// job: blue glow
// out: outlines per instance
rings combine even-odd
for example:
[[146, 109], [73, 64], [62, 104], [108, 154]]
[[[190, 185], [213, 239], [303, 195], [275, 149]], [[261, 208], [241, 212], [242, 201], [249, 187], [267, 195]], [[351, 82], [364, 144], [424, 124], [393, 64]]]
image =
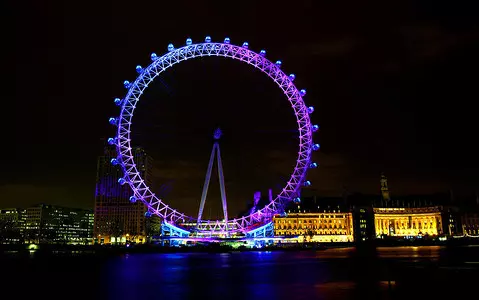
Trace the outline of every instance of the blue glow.
[[169, 52], [170, 50], [170, 52], [173, 51], [175, 50], [173, 49], [175, 49], [173, 44], [170, 43], [170, 45], [169, 43], [167, 48]]
[[109, 119], [109, 123], [112, 125], [117, 125], [117, 118], [112, 117]]
[[306, 95], [306, 90], [305, 89], [301, 89], [300, 92], [300, 94], [302, 97]]
[[295, 77], [295, 74], [290, 74], [289, 77], [290, 80], [293, 81], [294, 81]]
[[262, 56], [265, 56], [266, 55], [266, 51], [265, 50], [261, 50], [259, 54]]
[[151, 212], [147, 211], [146, 213], [145, 211], [145, 217], [149, 218], [150, 216], [151, 218]]
[[312, 131], [315, 132], [317, 132], [319, 129], [319, 125], [313, 125], [312, 127]]
[[227, 37], [224, 39], [224, 43], [226, 44], [230, 44], [230, 39], [231, 38]]
[[135, 203], [137, 200], [138, 199], [134, 196], [131, 196], [129, 199], [129, 200], [131, 203]]
[[249, 46], [248, 42], [244, 42], [242, 46], [242, 47], [247, 49]]
[[111, 164], [115, 166], [119, 164], [119, 163], [118, 159], [114, 158], [110, 160]]
[[137, 65], [136, 68], [137, 73], [140, 74], [143, 72], [143, 68], [139, 65]]
[[307, 109], [309, 114], [312, 114], [314, 111], [314, 107], [313, 106], [309, 106], [311, 107], [307, 107], [309, 108]]
[[211, 41], [211, 37], [210, 36], [206, 36], [205, 38], [205, 42], [210, 43]]
[[305, 187], [310, 186], [311, 186], [311, 182], [307, 180], [307, 181], [304, 182], [304, 186], [307, 186]]
[[282, 63], [279, 59], [278, 61], [275, 62], [277, 63], [275, 63], [277, 67], [281, 67]]
[[318, 164], [314, 162], [310, 164], [310, 168], [317, 168], [318, 166]]
[[158, 59], [158, 57], [156, 53], [152, 53], [150, 56], [151, 60], [154, 61]]
[[117, 106], [120, 106], [122, 101], [120, 98], [116, 98], [115, 97], [114, 102]]
[[298, 197], [296, 198], [292, 201], [296, 204], [297, 204], [301, 203], [301, 199]]
[[127, 181], [123, 178], [119, 178], [118, 181], [118, 182], [120, 185], [124, 185], [126, 182]]
[[320, 145], [318, 144], [314, 144], [312, 147], [313, 150], [316, 151], [320, 149]]
[[191, 38], [187, 38], [186, 41], [186, 45], [189, 46], [192, 44], [192, 39]]
[[108, 138], [108, 144], [111, 145], [115, 145], [117, 142], [116, 138]]
[[124, 87], [127, 89], [131, 88], [130, 87], [130, 82], [126, 80], [123, 82]]

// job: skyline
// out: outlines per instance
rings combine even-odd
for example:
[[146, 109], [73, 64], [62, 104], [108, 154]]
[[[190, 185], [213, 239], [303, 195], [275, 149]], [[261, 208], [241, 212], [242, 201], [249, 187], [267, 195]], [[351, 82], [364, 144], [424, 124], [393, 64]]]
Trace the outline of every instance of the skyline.
[[[15, 24], [22, 39], [15, 39], [16, 79], [12, 97], [17, 104], [14, 113], [6, 118], [8, 126], [16, 130], [3, 141], [15, 147], [15, 152], [2, 157], [0, 196], [2, 203], [24, 203], [33, 197], [80, 207], [93, 206], [97, 157], [103, 148], [100, 139], [115, 135], [107, 119], [117, 113], [112, 99], [124, 96], [123, 80], [133, 80], [136, 64], [147, 66], [151, 52], [164, 53], [168, 44], [183, 45], [187, 37], [199, 42], [208, 34], [217, 42], [228, 36], [236, 45], [248, 40], [252, 50], [267, 49], [267, 58], [283, 60], [283, 70], [297, 75], [295, 83], [308, 91], [305, 102], [317, 108], [311, 119], [322, 127], [315, 139], [323, 148], [314, 157], [321, 167], [310, 172], [308, 178], [321, 195], [336, 195], [345, 186], [354, 191], [379, 194], [379, 178], [382, 171], [390, 179], [391, 195], [438, 192], [452, 189], [472, 193], [479, 187], [474, 177], [479, 169], [477, 154], [475, 114], [469, 103], [477, 94], [472, 76], [479, 65], [477, 56], [479, 32], [476, 21], [468, 9], [438, 4], [433, 12], [418, 4], [413, 10], [407, 2], [400, 9], [390, 4], [380, 4], [390, 15], [377, 13], [378, 7], [357, 5], [350, 13], [338, 5], [308, 2], [309, 6], [298, 5], [288, 16], [290, 26], [280, 30], [268, 20], [255, 19], [250, 25], [240, 21], [253, 18], [258, 13], [249, 10], [231, 11], [222, 18], [228, 23], [207, 21], [195, 25], [174, 23], [181, 16], [200, 21], [199, 12], [209, 12], [200, 6], [191, 9], [199, 15], [183, 11], [152, 20], [142, 17], [146, 9], [124, 5], [119, 1], [114, 8], [116, 17], [104, 17], [110, 8], [100, 4], [96, 10], [90, 10], [87, 2], [84, 7], [57, 6], [26, 8]], [[198, 207], [211, 144], [210, 137], [217, 124], [225, 130], [225, 144], [222, 150], [226, 181], [230, 177], [245, 183], [254, 169], [258, 178], [270, 176], [262, 182], [231, 190], [229, 206], [240, 205], [239, 199], [261, 188], [264, 194], [271, 185], [279, 184], [295, 155], [290, 123], [293, 116], [287, 102], [269, 81], [246, 65], [214, 59], [180, 64], [168, 72], [151, 95], [140, 102], [137, 116], [145, 116], [136, 123], [134, 143], [144, 144], [157, 163], [156, 175], [175, 190], [186, 190], [185, 182], [192, 182], [188, 197], [198, 196], [192, 207]], [[251, 160], [248, 164], [238, 165], [235, 159], [240, 151]], [[226, 95], [235, 106], [221, 106]], [[189, 177], [184, 175], [187, 168], [196, 170]], [[218, 191], [213, 177], [210, 192]], [[26, 66], [30, 71], [29, 79], [23, 79]], [[148, 23], [137, 32], [139, 20]], [[111, 25], [121, 19], [122, 27]], [[257, 104], [255, 112], [250, 111], [252, 104]], [[156, 34], [158, 28], [164, 28], [161, 35]], [[444, 16], [445, 9], [455, 12]], [[173, 100], [154, 102], [157, 98]], [[219, 202], [208, 198], [207, 203]]]

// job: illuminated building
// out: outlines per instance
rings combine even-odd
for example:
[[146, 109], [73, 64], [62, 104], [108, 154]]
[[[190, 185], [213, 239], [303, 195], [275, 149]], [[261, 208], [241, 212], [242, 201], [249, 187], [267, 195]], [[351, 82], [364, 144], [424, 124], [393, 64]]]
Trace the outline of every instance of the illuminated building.
[[23, 233], [25, 225], [25, 210], [17, 208], [8, 208], [4, 209], [0, 209], [0, 244], [6, 244], [19, 243], [23, 242]]
[[464, 235], [469, 236], [479, 236], [479, 213], [475, 212], [466, 212], [461, 215], [462, 231]]
[[401, 237], [427, 235], [431, 236], [443, 234], [442, 225], [442, 215], [440, 207], [434, 206], [435, 207], [393, 208], [373, 208], [374, 212], [374, 220], [376, 236], [380, 237], [384, 235]]
[[26, 208], [25, 226], [24, 231], [24, 243], [71, 244], [78, 244], [82, 245], [91, 244], [93, 227], [93, 213], [89, 210], [71, 208], [42, 204]]
[[[102, 244], [123, 244], [129, 242], [142, 243], [146, 242], [146, 216], [145, 218], [146, 206], [140, 201], [130, 203], [130, 198], [133, 194], [129, 185], [120, 185], [117, 180], [122, 177], [123, 173], [119, 166], [111, 163], [112, 159], [116, 158], [116, 154], [114, 150], [110, 148], [105, 148], [105, 154], [98, 158], [95, 203], [94, 242]], [[142, 148], [136, 148], [132, 150], [136, 165], [147, 185], [151, 186], [149, 182], [151, 178], [152, 160]]]
[[289, 213], [282, 216], [278, 215], [273, 218], [274, 230], [274, 236], [298, 236], [300, 242], [353, 242], [353, 232], [352, 213], [336, 211], [331, 212], [315, 213]]

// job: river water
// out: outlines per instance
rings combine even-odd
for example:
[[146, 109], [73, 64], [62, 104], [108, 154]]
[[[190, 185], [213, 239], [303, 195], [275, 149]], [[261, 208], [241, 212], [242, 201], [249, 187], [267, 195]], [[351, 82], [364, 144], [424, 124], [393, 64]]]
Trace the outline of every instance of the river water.
[[476, 297], [479, 293], [479, 247], [465, 247], [450, 249], [438, 247], [398, 247], [361, 251], [351, 248], [290, 252], [277, 251], [269, 252], [197, 253], [165, 254], [127, 254], [101, 257], [89, 254], [54, 255], [46, 257], [17, 257], [13, 255], [2, 256], [0, 260], [2, 280], [0, 284], [3, 295], [15, 299], [188, 299], [353, 299], [402, 299], [420, 295], [442, 299], [451, 299], [451, 295], [468, 294], [473, 291]]

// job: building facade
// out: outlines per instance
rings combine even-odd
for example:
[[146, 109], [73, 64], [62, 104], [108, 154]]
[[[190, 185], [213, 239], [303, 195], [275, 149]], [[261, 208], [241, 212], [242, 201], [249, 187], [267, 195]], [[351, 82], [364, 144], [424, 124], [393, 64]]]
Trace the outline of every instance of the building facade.
[[12, 244], [23, 243], [23, 238], [25, 225], [26, 213], [25, 209], [15, 208], [8, 208], [4, 209], [0, 209], [0, 244]]
[[91, 244], [93, 233], [93, 211], [87, 210], [42, 204], [40, 204], [26, 209], [23, 234], [24, 243], [57, 244], [63, 244], [84, 245]]
[[479, 213], [475, 212], [466, 212], [461, 215], [461, 218], [462, 232], [465, 236], [478, 237], [479, 237]]
[[374, 208], [374, 220], [376, 236], [379, 237], [383, 236], [410, 237], [424, 236], [426, 235], [433, 236], [443, 234], [442, 213], [441, 208], [437, 206], [432, 207], [394, 208]]
[[[146, 242], [146, 220], [145, 216], [146, 208], [144, 204], [140, 201], [132, 204], [129, 200], [133, 193], [128, 185], [120, 185], [117, 180], [124, 175], [119, 166], [115, 166], [111, 164], [111, 160], [117, 157], [115, 150], [110, 148], [106, 148], [103, 156], [98, 158], [95, 200], [94, 242], [100, 244], [124, 244], [129, 242], [140, 243]], [[136, 148], [132, 150], [134, 156], [134, 160], [141, 175], [150, 187], [152, 160], [142, 148]]]
[[311, 242], [351, 242], [354, 240], [353, 235], [354, 235], [353, 228], [352, 213], [336, 211], [334, 212], [312, 213], [290, 213], [282, 215], [278, 215], [273, 218], [274, 230], [274, 235], [287, 237], [294, 236], [298, 236], [300, 242], [304, 241]]

